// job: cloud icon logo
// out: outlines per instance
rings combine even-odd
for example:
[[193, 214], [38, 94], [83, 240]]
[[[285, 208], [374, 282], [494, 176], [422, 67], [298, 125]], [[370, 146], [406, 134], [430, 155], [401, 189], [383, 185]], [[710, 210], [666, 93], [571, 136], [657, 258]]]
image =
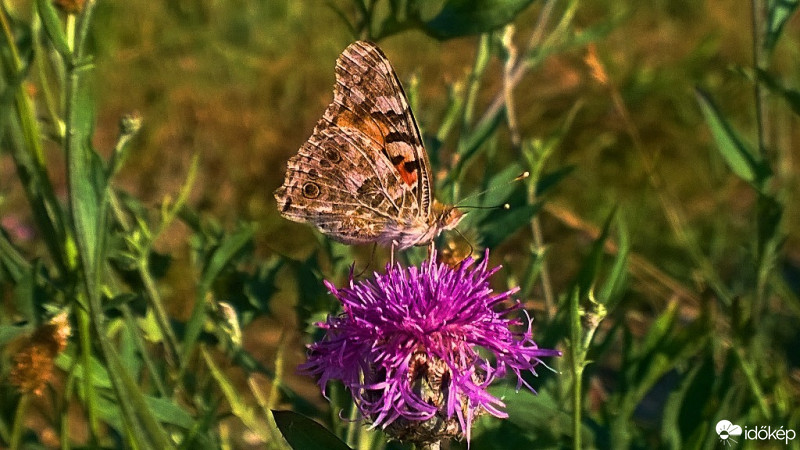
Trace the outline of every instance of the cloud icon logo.
[[727, 420], [720, 420], [716, 425], [715, 429], [722, 442], [726, 444], [730, 444], [730, 442], [738, 442], [732, 436], [740, 436], [742, 433], [742, 428], [739, 426], [734, 424]]

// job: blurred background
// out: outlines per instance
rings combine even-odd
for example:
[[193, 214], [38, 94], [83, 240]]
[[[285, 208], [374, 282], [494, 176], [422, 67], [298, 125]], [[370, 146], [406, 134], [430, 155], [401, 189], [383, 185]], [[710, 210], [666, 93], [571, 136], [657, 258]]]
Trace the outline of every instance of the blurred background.
[[[257, 221], [260, 251], [308, 252], [315, 244], [310, 227], [289, 223], [278, 216], [272, 192], [282, 181], [286, 160], [300, 147], [332, 98], [335, 58], [354, 38], [337, 12], [324, 2], [271, 1], [205, 2], [200, 1], [99, 3], [96, 21], [96, 77], [98, 121], [95, 143], [100, 152], [113, 146], [120, 115], [138, 110], [145, 123], [118, 183], [153, 203], [178, 189], [193, 153], [201, 153], [200, 181], [192, 192], [192, 204], [226, 222]], [[734, 240], [749, 229], [754, 198], [714, 154], [712, 138], [698, 106], [694, 91], [696, 85], [711, 91], [722, 110], [751, 142], [755, 133], [752, 83], [737, 68], [752, 65], [749, 2], [725, 1], [587, 2], [575, 10], [574, 29], [592, 29], [591, 42], [573, 43], [550, 53], [520, 81], [515, 92], [521, 134], [544, 138], [562, 124], [572, 107], [581, 105], [572, 125], [554, 156], [551, 165], [575, 164], [568, 181], [560, 184], [551, 201], [586, 223], [598, 225], [614, 205], [621, 205], [629, 223], [633, 249], [669, 273], [691, 284], [692, 277], [657, 195], [642, 158], [649, 161], [669, 200], [680, 206], [687, 226], [709, 252], [738, 252], [719, 243]], [[412, 29], [379, 41], [404, 83], [416, 77], [420, 90], [415, 113], [422, 130], [430, 135], [439, 127], [448, 102], [447, 87], [464, 78], [475, 57], [477, 37], [466, 37], [440, 42]], [[782, 152], [780, 169], [792, 175], [798, 166], [790, 152], [797, 138], [796, 117], [785, 109], [771, 118], [770, 138]], [[791, 20], [773, 59], [771, 70], [789, 80], [798, 73], [797, 20]], [[550, 245], [573, 247], [581, 233], [565, 229], [563, 222], [545, 214], [546, 239]], [[479, 100], [479, 112], [492, 100], [501, 82], [502, 65], [493, 57]], [[536, 1], [514, 21], [521, 46], [534, 27], [542, 6]], [[797, 207], [790, 203], [787, 210], [787, 259], [798, 262]], [[608, 87], [594, 78], [590, 55], [602, 64], [609, 84], [620, 93], [629, 117], [621, 118]], [[570, 271], [569, 247], [552, 251], [564, 273]], [[347, 12], [352, 6], [343, 1], [331, 3]], [[730, 258], [714, 254], [721, 265]], [[737, 270], [721, 266], [722, 275]], [[635, 139], [627, 126], [635, 127]]]
[[[704, 309], [719, 301], [720, 285], [735, 303], [752, 295], [752, 271], [759, 193], [731, 171], [718, 151], [695, 89], [707, 91], [726, 120], [752, 147], [757, 145], [757, 119], [754, 99], [751, 3], [739, 0], [655, 0], [596, 0], [587, 2], [535, 1], [513, 18], [511, 40], [522, 52], [536, 29], [550, 46], [539, 48], [513, 90], [519, 136], [531, 141], [559, 138], [544, 170], [571, 169], [548, 193], [539, 216], [551, 287], [557, 296], [568, 291], [608, 216], [615, 208], [629, 246], [627, 283], [603, 329], [610, 335], [621, 326], [630, 340], [642, 339], [667, 307], [679, 309], [678, 327], [690, 328], [701, 315], [711, 329], [719, 314], [739, 320], [728, 304], [712, 314]], [[272, 192], [282, 183], [286, 162], [308, 137], [332, 97], [335, 59], [357, 37], [349, 27], [360, 15], [353, 1], [235, 0], [222, 2], [193, 0], [151, 1], [99, 2], [90, 43], [96, 62], [91, 81], [96, 101], [95, 149], [107, 157], [115, 144], [120, 116], [136, 111], [144, 123], [114, 184], [154, 209], [179, 191], [194, 155], [199, 154], [199, 172], [188, 203], [204, 217], [213, 217], [224, 230], [245, 222], [255, 224], [254, 249], [257, 260], [279, 256], [305, 261], [319, 254], [322, 241], [310, 226], [289, 222], [279, 215]], [[800, 139], [797, 111], [783, 96], [765, 89], [763, 138], [775, 177], [771, 184], [785, 202], [780, 226], [783, 246], [770, 269], [781, 285], [768, 299], [769, 323], [742, 317], [752, 329], [767, 327], [774, 332], [769, 355], [783, 361], [782, 371], [764, 375], [764, 379], [782, 379], [789, 390], [775, 395], [795, 406], [800, 384], [800, 324], [797, 299], [800, 282], [800, 205], [796, 200], [799, 162], [793, 153]], [[437, 181], [444, 181], [458, 139], [456, 132], [432, 146], [451, 106], [453, 89], [462, 89], [473, 66], [481, 37], [474, 35], [441, 40], [412, 27], [378, 39], [409, 93], [423, 135], [437, 156]], [[312, 379], [294, 375], [294, 366], [304, 358], [306, 318], [298, 315], [298, 280], [287, 272], [276, 277], [268, 314], [256, 316], [244, 329], [244, 347], [265, 365], [272, 366], [280, 342], [285, 352], [285, 383], [321, 408], [324, 404]], [[187, 227], [179, 222], [159, 236], [154, 249], [174, 258], [161, 284], [171, 317], [186, 321], [191, 311], [183, 300], [193, 292]], [[765, 69], [787, 89], [797, 89], [800, 79], [800, 19], [796, 13], [787, 23]], [[609, 339], [589, 389], [590, 407], [599, 412], [627, 358], [607, 349], [628, 348], [625, 339]], [[507, 283], [522, 280], [534, 232], [526, 226], [491, 250], [493, 260], [504, 264]], [[31, 221], [10, 160], [0, 156], [3, 226]], [[637, 409], [637, 418], [658, 429], [665, 397], [679, 387], [689, 368], [678, 362]], [[489, 58], [475, 105], [476, 121], [502, 91], [504, 66], [498, 50]], [[478, 161], [489, 161], [495, 173], [520, 159], [513, 151], [513, 137], [504, 121]], [[465, 194], [480, 187], [486, 164], [477, 163], [466, 169], [461, 178]], [[522, 301], [537, 315], [546, 315], [541, 282]], [[57, 150], [51, 148], [55, 189], [65, 186]], [[347, 256], [361, 267], [370, 261], [371, 248], [360, 248]], [[19, 240], [32, 256], [42, 251], [33, 237]], [[615, 237], [604, 244], [607, 259], [616, 255], [619, 245]], [[323, 262], [320, 270], [326, 278], [345, 276]], [[568, 333], [550, 330], [551, 344], [563, 343]], [[431, 2], [422, 13], [434, 14], [443, 2]], [[569, 15], [572, 21], [556, 34], [561, 19]], [[379, 249], [375, 259], [381, 266], [387, 255]], [[497, 47], [502, 31], [496, 31], [491, 45]], [[465, 230], [468, 242], [476, 237]]]

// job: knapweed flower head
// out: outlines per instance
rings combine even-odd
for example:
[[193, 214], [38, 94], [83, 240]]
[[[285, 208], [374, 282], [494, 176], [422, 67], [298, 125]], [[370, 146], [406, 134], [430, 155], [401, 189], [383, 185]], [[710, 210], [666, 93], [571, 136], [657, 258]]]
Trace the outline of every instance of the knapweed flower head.
[[317, 325], [327, 330], [324, 339], [311, 345], [308, 361], [300, 367], [301, 371], [318, 376], [323, 394], [328, 380], [339, 379], [348, 388], [361, 412], [375, 427], [379, 427], [396, 439], [418, 442], [431, 442], [458, 436], [469, 438], [472, 420], [478, 415], [488, 413], [501, 418], [507, 417], [502, 401], [486, 391], [492, 382], [511, 373], [517, 377], [517, 390], [522, 386], [534, 390], [523, 378], [523, 372], [533, 372], [541, 357], [560, 356], [560, 351], [540, 349], [532, 339], [531, 322], [527, 315], [518, 313], [508, 317], [522, 307], [518, 302], [510, 307], [504, 304], [519, 288], [494, 294], [488, 280], [500, 267], [488, 269], [488, 249], [483, 260], [477, 264], [469, 257], [456, 268], [437, 262], [435, 253], [419, 267], [387, 266], [386, 273], [358, 281], [350, 279], [349, 286], [339, 289], [326, 280], [326, 287], [343, 303], [343, 313]]
[[9, 377], [10, 383], [18, 388], [20, 392], [32, 394], [37, 396], [41, 395], [47, 383], [51, 381], [55, 367], [54, 358], [60, 353], [66, 349], [68, 339], [71, 333], [71, 329], [66, 312], [57, 315], [48, 322], [37, 328], [30, 336], [26, 336], [20, 344], [20, 349], [13, 355], [13, 364]]

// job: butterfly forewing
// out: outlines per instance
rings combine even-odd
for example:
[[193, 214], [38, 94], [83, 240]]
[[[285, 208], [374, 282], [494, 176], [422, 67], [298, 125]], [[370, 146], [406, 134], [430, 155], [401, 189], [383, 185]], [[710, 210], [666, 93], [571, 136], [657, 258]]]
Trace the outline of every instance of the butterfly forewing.
[[419, 203], [418, 214], [427, 219], [431, 209], [431, 185], [429, 164], [418, 128], [401, 85], [389, 61], [380, 49], [372, 43], [359, 41], [347, 46], [336, 62], [336, 83], [333, 102], [325, 112], [323, 119], [340, 127], [353, 129], [364, 134], [381, 148], [381, 153], [394, 167], [402, 182], [411, 188]]
[[337, 59], [334, 98], [308, 140], [289, 161], [284, 184], [274, 193], [282, 215], [294, 221], [312, 223], [323, 232], [340, 241], [350, 244], [377, 242], [402, 248], [429, 243], [443, 228], [434, 215], [434, 210], [429, 162], [416, 124], [399, 81], [385, 55], [374, 44], [360, 41], [349, 45]]

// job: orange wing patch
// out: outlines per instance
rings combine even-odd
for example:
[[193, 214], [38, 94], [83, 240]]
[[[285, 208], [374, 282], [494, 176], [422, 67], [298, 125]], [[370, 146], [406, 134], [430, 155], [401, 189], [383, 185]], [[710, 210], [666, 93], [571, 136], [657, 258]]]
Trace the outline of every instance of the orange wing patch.
[[348, 110], [341, 110], [335, 118], [335, 124], [340, 127], [353, 129], [359, 131], [378, 144], [382, 148], [386, 146], [385, 137], [388, 133], [388, 127], [384, 126], [380, 123], [369, 117], [361, 117]]
[[417, 161], [405, 161], [395, 165], [395, 166], [404, 182], [409, 186], [415, 186], [417, 182], [419, 165]]

